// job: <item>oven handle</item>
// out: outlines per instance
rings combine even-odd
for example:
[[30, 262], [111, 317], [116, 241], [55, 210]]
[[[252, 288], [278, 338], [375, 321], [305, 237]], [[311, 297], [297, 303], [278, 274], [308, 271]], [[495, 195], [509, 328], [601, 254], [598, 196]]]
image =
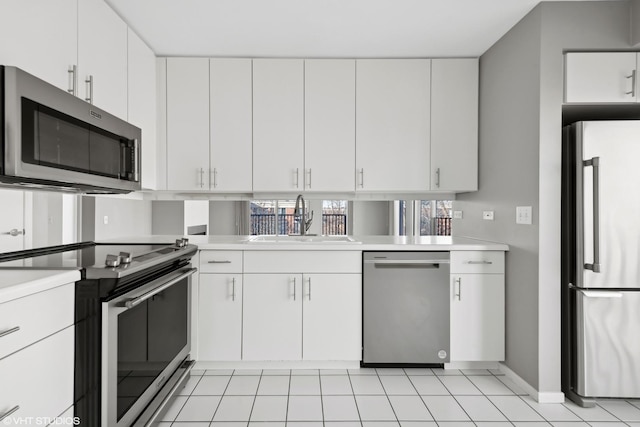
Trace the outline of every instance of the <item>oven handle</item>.
[[192, 268], [187, 270], [181, 270], [185, 272], [184, 273], [173, 279], [159, 286], [154, 288], [147, 292], [139, 296], [126, 301], [123, 305], [128, 309], [132, 308], [136, 306], [180, 281], [188, 277], [189, 277], [197, 272], [197, 268]]

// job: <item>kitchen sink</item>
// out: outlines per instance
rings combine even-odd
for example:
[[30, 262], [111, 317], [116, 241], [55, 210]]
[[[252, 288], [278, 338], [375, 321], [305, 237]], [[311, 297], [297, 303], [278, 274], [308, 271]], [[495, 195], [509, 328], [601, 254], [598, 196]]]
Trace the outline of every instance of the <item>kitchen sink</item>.
[[260, 236], [252, 236], [248, 241], [248, 243], [316, 243], [357, 244], [363, 243], [349, 236], [337, 235], [262, 235]]

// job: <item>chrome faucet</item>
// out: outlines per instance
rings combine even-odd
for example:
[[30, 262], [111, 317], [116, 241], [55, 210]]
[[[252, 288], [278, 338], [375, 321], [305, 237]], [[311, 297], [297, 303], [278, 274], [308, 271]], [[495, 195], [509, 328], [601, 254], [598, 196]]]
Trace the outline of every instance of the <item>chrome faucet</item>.
[[300, 235], [305, 235], [309, 229], [312, 223], [313, 219], [313, 211], [311, 211], [311, 216], [307, 219], [305, 203], [303, 196], [301, 194], [297, 196], [294, 212], [294, 217], [298, 219], [300, 224]]

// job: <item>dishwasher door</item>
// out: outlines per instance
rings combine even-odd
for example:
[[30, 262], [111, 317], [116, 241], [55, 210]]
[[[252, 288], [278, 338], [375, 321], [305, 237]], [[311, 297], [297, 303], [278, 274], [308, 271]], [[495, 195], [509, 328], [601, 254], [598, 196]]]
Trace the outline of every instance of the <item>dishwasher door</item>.
[[442, 364], [449, 361], [450, 345], [449, 270], [449, 252], [363, 252], [363, 366], [372, 366]]

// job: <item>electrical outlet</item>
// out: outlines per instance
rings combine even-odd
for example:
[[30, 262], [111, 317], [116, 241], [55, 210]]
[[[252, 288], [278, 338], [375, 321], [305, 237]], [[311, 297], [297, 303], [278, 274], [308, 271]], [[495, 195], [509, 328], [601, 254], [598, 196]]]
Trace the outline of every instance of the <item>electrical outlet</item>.
[[494, 211], [483, 211], [483, 219], [486, 220], [494, 220]]
[[462, 219], [463, 217], [463, 211], [461, 210], [454, 210], [453, 213], [453, 218], [456, 219]]
[[516, 209], [516, 224], [531, 225], [532, 223], [532, 206], [517, 206]]
[[109, 217], [105, 215], [103, 218], [103, 224], [106, 225], [109, 223]]

